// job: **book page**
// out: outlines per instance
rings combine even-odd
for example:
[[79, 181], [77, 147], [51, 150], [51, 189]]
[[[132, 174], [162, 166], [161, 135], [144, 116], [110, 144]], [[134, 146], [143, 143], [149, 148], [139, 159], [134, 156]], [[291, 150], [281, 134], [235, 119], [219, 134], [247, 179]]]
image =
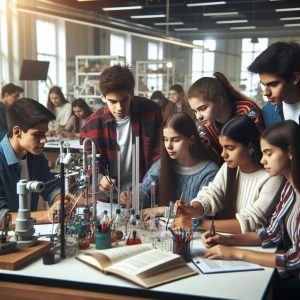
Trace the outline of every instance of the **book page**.
[[164, 266], [170, 265], [170, 266], [174, 267], [177, 265], [174, 263], [182, 264], [182, 259], [178, 255], [171, 253], [161, 251], [161, 250], [154, 249], [143, 253], [138, 254], [120, 262], [113, 265], [106, 271], [112, 271], [112, 269], [116, 271], [121, 271], [129, 273], [135, 276], [140, 276], [147, 275], [143, 273], [149, 272], [149, 274], [154, 272], [150, 272], [156, 267], [159, 266], [160, 271], [163, 271]]

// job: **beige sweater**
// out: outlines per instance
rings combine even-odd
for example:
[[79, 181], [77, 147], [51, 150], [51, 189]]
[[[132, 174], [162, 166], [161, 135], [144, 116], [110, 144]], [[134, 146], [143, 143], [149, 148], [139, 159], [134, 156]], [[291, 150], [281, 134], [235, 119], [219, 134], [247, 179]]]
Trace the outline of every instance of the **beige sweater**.
[[[263, 169], [257, 171], [253, 173], [243, 173], [238, 167], [237, 174], [237, 180], [239, 180], [237, 195], [237, 200], [236, 217], [240, 224], [242, 233], [243, 232], [253, 231], [258, 228], [267, 225], [272, 214], [280, 198], [280, 193], [279, 189], [284, 179], [280, 176], [276, 176], [270, 177], [268, 173]], [[223, 209], [225, 202], [224, 198], [227, 178], [227, 164], [224, 163], [217, 174], [214, 180], [207, 186], [202, 188], [199, 192], [196, 198], [191, 201], [199, 201], [204, 209], [204, 215], [214, 215]]]

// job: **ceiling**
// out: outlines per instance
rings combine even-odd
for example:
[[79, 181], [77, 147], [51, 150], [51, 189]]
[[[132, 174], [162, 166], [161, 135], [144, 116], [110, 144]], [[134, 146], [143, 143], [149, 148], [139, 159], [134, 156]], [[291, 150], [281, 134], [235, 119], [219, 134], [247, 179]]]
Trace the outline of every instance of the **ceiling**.
[[[198, 6], [190, 7], [191, 4], [207, 2], [211, 3], [221, 1], [197, 0], [131, 0], [127, 1], [123, 0], [51, 0], [50, 2], [69, 7], [87, 14], [93, 14], [100, 22], [105, 19], [118, 26], [118, 24], [126, 24], [140, 29], [168, 35], [187, 40], [197, 39], [207, 37], [239, 37], [243, 36], [248, 37], [272, 36], [300, 35], [300, 0], [240, 0], [224, 0], [225, 4]], [[142, 9], [114, 11], [107, 11], [101, 10], [105, 7], [117, 7], [119, 6], [142, 6]], [[131, 18], [139, 15], [165, 15], [159, 18], [143, 18], [139, 19]], [[212, 13], [221, 13], [219, 12], [236, 13], [231, 15], [211, 16], [205, 14]], [[276, 12], [276, 9], [283, 8], [294, 8], [293, 11]], [[167, 20], [169, 22], [180, 22], [176, 25], [166, 25]], [[285, 20], [280, 18], [291, 18], [298, 17], [298, 20]], [[246, 27], [250, 26], [250, 29], [237, 29], [236, 27]], [[238, 23], [225, 23], [229, 21]], [[295, 10], [298, 6], [299, 10]]]

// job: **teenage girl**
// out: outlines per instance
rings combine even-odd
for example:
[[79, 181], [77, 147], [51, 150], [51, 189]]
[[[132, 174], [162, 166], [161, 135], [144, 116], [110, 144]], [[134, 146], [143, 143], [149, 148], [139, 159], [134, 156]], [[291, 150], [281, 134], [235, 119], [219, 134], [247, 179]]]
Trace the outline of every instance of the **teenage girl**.
[[75, 99], [72, 103], [72, 115], [67, 123], [64, 128], [65, 133], [64, 134], [65, 137], [79, 137], [80, 135], [80, 129], [87, 119], [92, 113], [91, 109], [86, 102], [81, 98], [77, 98], [79, 99]]
[[[225, 162], [216, 176], [213, 182], [200, 190], [196, 198], [192, 201], [191, 206], [183, 203], [178, 203], [178, 212], [184, 217], [178, 219], [176, 223], [187, 223], [186, 218], [200, 217], [203, 215], [217, 216], [219, 220], [215, 221], [216, 230], [220, 231], [233, 233], [253, 231], [258, 228], [267, 225], [272, 214], [279, 200], [280, 194], [280, 187], [283, 180], [282, 176], [276, 176], [270, 177], [267, 171], [260, 165], [261, 155], [259, 144], [260, 133], [252, 119], [246, 115], [234, 117], [223, 126], [219, 136], [219, 142], [223, 150], [221, 154]], [[200, 224], [200, 229], [208, 229], [210, 225], [209, 220], [203, 220]]]
[[[144, 207], [150, 207], [151, 191], [151, 183], [155, 182], [159, 192], [157, 201], [158, 207], [155, 212], [156, 216], [164, 215], [165, 210], [170, 201], [174, 202], [179, 199], [182, 193], [182, 198], [189, 203], [194, 198], [201, 187], [205, 186], [213, 180], [219, 168], [216, 163], [212, 161], [205, 148], [200, 141], [196, 126], [192, 118], [187, 113], [175, 113], [168, 118], [163, 124], [162, 134], [161, 153], [160, 160], [155, 162], [146, 174], [140, 187], [140, 194]], [[143, 214], [144, 219], [148, 219], [150, 213], [150, 209], [144, 209]]]
[[72, 108], [71, 105], [66, 99], [63, 94], [61, 90], [58, 86], [53, 86], [49, 91], [48, 96], [47, 107], [56, 117], [57, 118], [53, 121], [49, 122], [49, 130], [46, 135], [53, 136], [59, 134], [60, 132], [64, 127], [67, 123], [70, 118], [72, 112]]
[[[203, 240], [209, 249], [207, 251], [205, 256], [210, 259], [218, 259], [241, 260], [263, 265], [269, 267], [276, 267], [280, 275], [287, 279], [279, 279], [274, 286], [274, 296], [278, 299], [294, 299], [295, 295], [299, 295], [300, 289], [299, 273], [300, 269], [300, 247], [299, 243], [300, 237], [300, 166], [300, 126], [292, 120], [288, 120], [276, 124], [272, 127], [268, 128], [263, 134], [261, 140], [261, 148], [263, 155], [261, 162], [264, 166], [265, 170], [272, 176], [281, 175], [285, 177], [286, 183], [282, 191], [280, 200], [273, 215], [269, 226], [250, 233], [227, 236], [218, 234], [212, 237], [206, 232], [203, 236]], [[278, 250], [274, 253], [265, 253], [228, 247], [228, 245], [232, 245], [241, 246], [246, 245], [279, 246]]]
[[222, 148], [218, 140], [218, 136], [223, 125], [230, 119], [238, 115], [246, 114], [254, 120], [261, 132], [264, 128], [260, 108], [250, 98], [236, 90], [222, 73], [216, 72], [213, 77], [203, 77], [193, 83], [188, 92], [188, 100], [191, 108], [196, 115], [196, 117], [201, 125], [200, 136], [203, 140], [210, 151], [216, 155], [221, 164], [223, 161], [220, 155], [222, 150]]

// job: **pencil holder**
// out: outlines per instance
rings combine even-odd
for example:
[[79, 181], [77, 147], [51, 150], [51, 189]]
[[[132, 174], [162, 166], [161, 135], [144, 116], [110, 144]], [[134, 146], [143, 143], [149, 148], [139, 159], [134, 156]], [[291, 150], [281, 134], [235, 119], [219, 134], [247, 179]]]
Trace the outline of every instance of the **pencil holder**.
[[111, 241], [112, 243], [111, 236], [111, 231], [110, 229], [105, 232], [102, 232], [96, 231], [96, 249], [101, 250], [111, 248]]
[[173, 253], [180, 255], [186, 262], [189, 262], [191, 260], [190, 245], [190, 240], [186, 241], [181, 241], [177, 239], [173, 238]]

